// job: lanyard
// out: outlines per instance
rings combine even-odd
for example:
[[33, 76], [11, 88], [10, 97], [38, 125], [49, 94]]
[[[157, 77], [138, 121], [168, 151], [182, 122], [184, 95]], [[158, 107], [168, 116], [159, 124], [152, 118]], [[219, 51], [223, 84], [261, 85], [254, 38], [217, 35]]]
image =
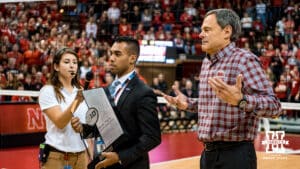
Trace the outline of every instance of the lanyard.
[[134, 71], [131, 75], [130, 73], [130, 76], [126, 79], [124, 83], [122, 83], [120, 89], [119, 87], [116, 93], [115, 93], [114, 97], [115, 101], [116, 99], [120, 93], [124, 88], [125, 87], [127, 86], [131, 79], [132, 80], [136, 74]]

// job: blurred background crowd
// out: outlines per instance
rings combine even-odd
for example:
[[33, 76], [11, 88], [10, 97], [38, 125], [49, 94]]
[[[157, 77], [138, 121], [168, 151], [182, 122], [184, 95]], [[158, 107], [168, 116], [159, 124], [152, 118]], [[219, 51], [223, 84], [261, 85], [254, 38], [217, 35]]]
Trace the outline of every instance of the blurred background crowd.
[[[0, 3], [0, 89], [15, 90], [29, 90], [38, 91], [48, 81], [51, 61], [57, 49], [63, 46], [74, 48], [80, 58], [80, 76], [83, 86], [89, 79], [88, 88], [103, 87], [108, 85], [114, 78], [107, 67], [110, 46], [115, 36], [126, 35], [132, 36], [139, 40], [153, 40], [172, 41], [176, 48], [177, 58], [181, 54], [193, 56], [200, 61], [205, 55], [201, 50], [201, 41], [199, 35], [203, 18], [207, 11], [217, 8], [230, 8], [237, 12], [241, 19], [243, 33], [237, 43], [239, 47], [249, 50], [258, 56], [274, 88], [275, 92], [282, 102], [300, 102], [299, 98], [300, 76], [299, 72], [300, 64], [300, 2], [292, 0], [154, 0], [61, 0], [57, 1], [6, 3]], [[185, 75], [185, 77], [175, 80], [174, 85], [181, 89], [189, 97], [198, 97], [197, 89], [198, 79], [197, 75]], [[161, 91], [172, 94], [171, 86], [167, 84], [164, 78], [164, 71], [152, 77], [151, 81], [144, 79], [157, 93]], [[161, 119], [172, 116], [176, 117], [180, 116], [195, 120], [196, 116], [185, 112], [174, 112], [172, 106], [160, 105], [158, 109]], [[0, 96], [0, 102], [18, 102], [35, 101], [36, 98], [25, 96]], [[193, 128], [194, 120], [189, 127]], [[177, 127], [185, 121], [180, 121]], [[140, 78], [144, 76], [139, 73]]]

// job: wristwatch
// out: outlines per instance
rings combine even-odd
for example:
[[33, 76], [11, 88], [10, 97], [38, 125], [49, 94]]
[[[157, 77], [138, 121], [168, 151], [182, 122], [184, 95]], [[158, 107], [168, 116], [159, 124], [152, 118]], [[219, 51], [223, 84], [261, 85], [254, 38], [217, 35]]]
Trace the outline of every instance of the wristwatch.
[[245, 95], [244, 94], [242, 98], [238, 103], [238, 105], [239, 109], [245, 111], [248, 103], [247, 99]]

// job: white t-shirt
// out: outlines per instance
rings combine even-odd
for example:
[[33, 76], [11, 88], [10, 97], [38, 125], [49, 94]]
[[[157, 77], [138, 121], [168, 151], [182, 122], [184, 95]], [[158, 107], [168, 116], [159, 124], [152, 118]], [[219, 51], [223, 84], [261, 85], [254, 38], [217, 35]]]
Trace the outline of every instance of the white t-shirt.
[[262, 3], [258, 3], [260, 4], [256, 4], [256, 13], [259, 14], [266, 14], [266, 4]]
[[112, 20], [112, 19], [117, 20], [120, 18], [120, 10], [121, 9], [117, 8], [110, 7], [108, 10], [107, 14], [109, 19]]
[[251, 17], [244, 17], [241, 19], [242, 27], [243, 28], [249, 29], [253, 27], [252, 26], [253, 21]]
[[94, 38], [98, 37], [97, 36], [97, 31], [98, 27], [97, 24], [88, 22], [86, 25], [86, 32], [88, 37], [90, 37], [91, 33]]
[[280, 21], [277, 21], [276, 26], [281, 35], [284, 36], [284, 28], [285, 26], [282, 20], [278, 20]]
[[[43, 111], [46, 122], [46, 126], [47, 132], [45, 136], [46, 143], [54, 147], [59, 150], [66, 152], [80, 152], [86, 150], [81, 139], [80, 134], [75, 132], [71, 126], [70, 121], [63, 129], [59, 129], [49, 118]], [[63, 100], [60, 104], [55, 96], [54, 87], [51, 85], [45, 85], [40, 91], [39, 100], [39, 104], [42, 111], [49, 108], [60, 105], [62, 112], [69, 107], [75, 98], [77, 94], [78, 89], [75, 87], [72, 93], [68, 93], [65, 89], [61, 89], [61, 92], [65, 98], [65, 103]], [[85, 115], [88, 109], [88, 108], [85, 102], [82, 102], [78, 107], [74, 113], [74, 117], [79, 117], [81, 122], [85, 123]]]

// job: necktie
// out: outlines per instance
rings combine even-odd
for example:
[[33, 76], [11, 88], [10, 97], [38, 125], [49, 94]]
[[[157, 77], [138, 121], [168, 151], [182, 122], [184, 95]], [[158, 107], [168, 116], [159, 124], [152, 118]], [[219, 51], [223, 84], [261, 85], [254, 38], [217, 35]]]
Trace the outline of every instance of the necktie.
[[121, 82], [117, 80], [116, 82], [115, 80], [109, 88], [109, 91], [112, 97], [116, 96], [115, 95], [116, 89], [119, 84], [121, 84]]

